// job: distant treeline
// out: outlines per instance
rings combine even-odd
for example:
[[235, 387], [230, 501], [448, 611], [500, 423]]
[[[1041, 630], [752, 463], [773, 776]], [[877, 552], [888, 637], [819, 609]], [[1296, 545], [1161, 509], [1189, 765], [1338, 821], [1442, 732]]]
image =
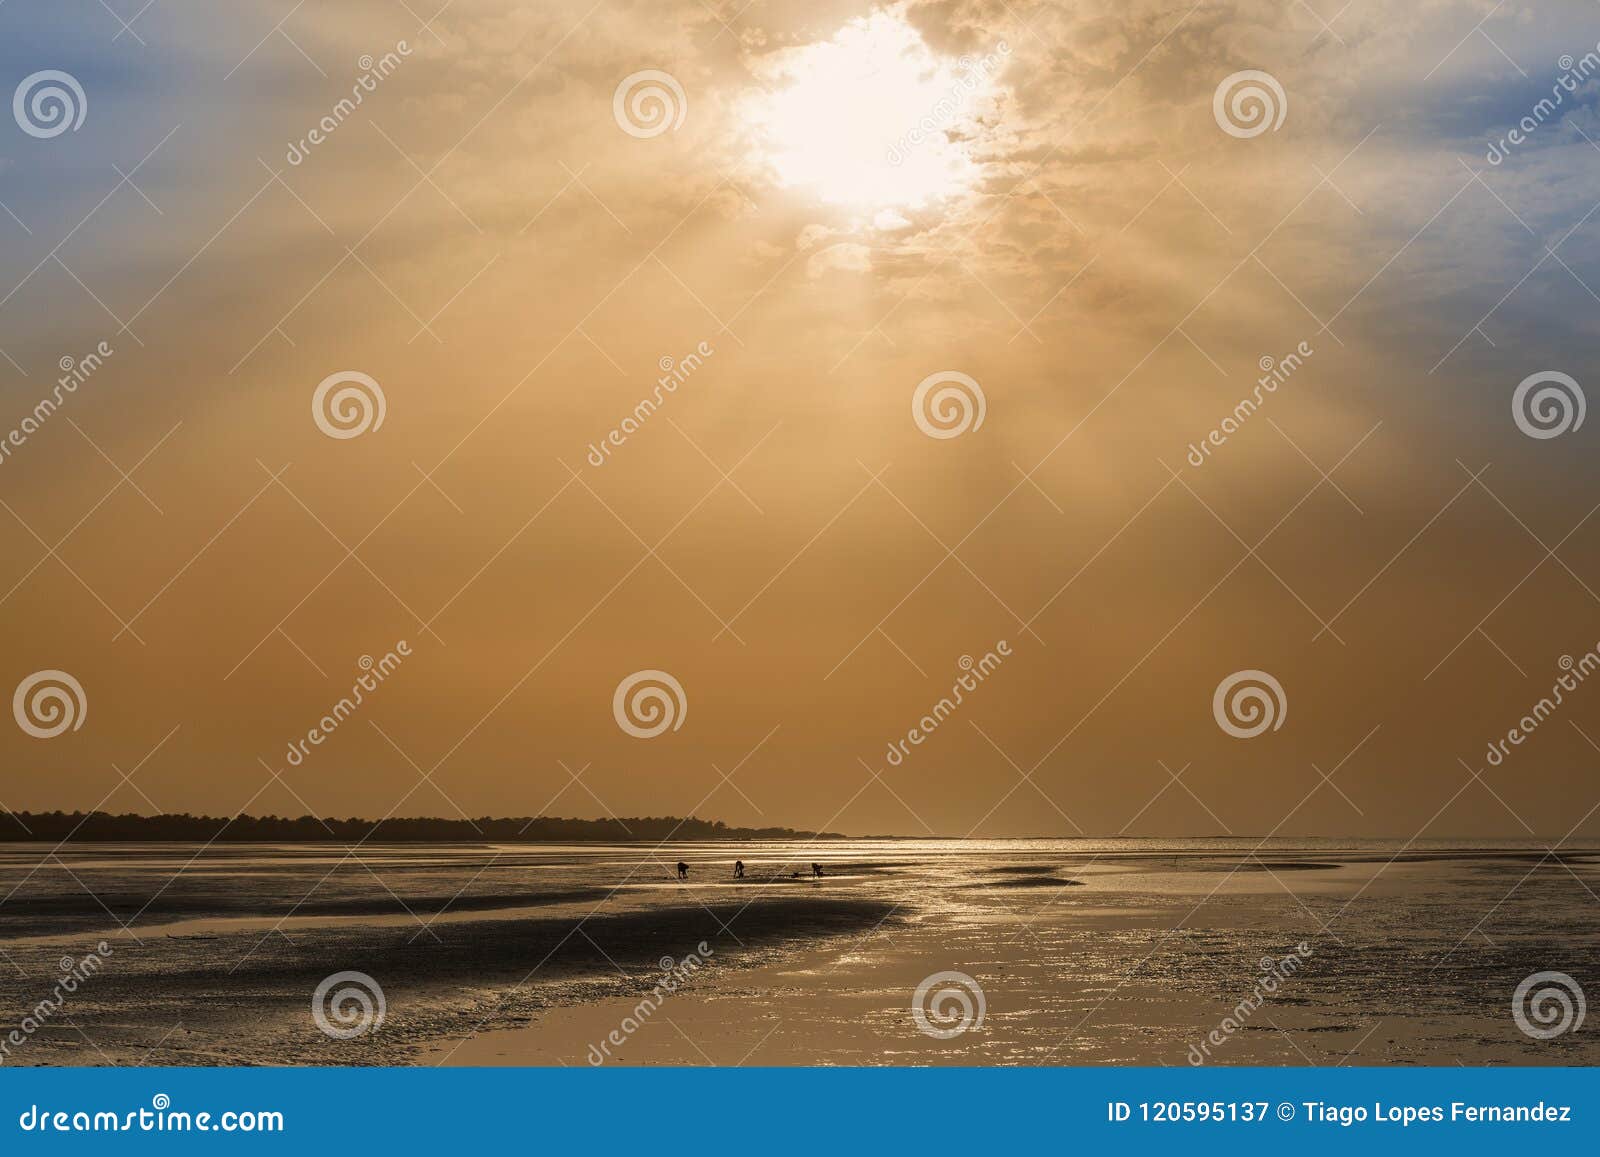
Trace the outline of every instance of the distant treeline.
[[782, 827], [744, 828], [696, 818], [646, 817], [595, 820], [542, 817], [458, 819], [435, 818], [341, 819], [313, 817], [239, 816], [232, 819], [186, 814], [143, 815], [54, 811], [47, 813], [13, 813], [0, 817], [0, 841], [95, 841], [270, 842], [604, 842], [684, 840], [841, 839], [840, 834], [806, 832]]

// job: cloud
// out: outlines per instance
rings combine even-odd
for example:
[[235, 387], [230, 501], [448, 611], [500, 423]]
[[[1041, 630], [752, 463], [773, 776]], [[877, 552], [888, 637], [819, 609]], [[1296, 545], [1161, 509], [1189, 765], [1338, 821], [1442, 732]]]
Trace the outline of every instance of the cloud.
[[795, 241], [795, 247], [801, 251], [810, 250], [831, 235], [833, 231], [827, 226], [818, 224], [808, 224], [798, 234]]
[[808, 260], [806, 270], [808, 278], [815, 280], [835, 270], [853, 273], [868, 273], [872, 270], [871, 250], [868, 246], [852, 242], [838, 242], [816, 253]]
[[[1106, 784], [1179, 756], [1213, 767], [1239, 829], [1268, 830], [1302, 793], [1291, 768], [1331, 765], [1380, 719], [1386, 764], [1448, 771], [1467, 747], [1458, 719], [1493, 716], [1505, 686], [1534, 671], [1600, 630], [1589, 594], [1551, 565], [1510, 595], [1549, 541], [1580, 576], [1600, 568], [1585, 516], [1596, 480], [1591, 443], [1570, 436], [1535, 445], [1510, 420], [1510, 391], [1534, 370], [1565, 369], [1587, 386], [1600, 267], [1592, 95], [1495, 167], [1480, 161], [1486, 141], [1548, 91], [1557, 58], [1600, 40], [1593, 5], [1549, 4], [1485, 18], [1482, 2], [1324, 8], [1275, 3], [935, 1], [902, 9], [943, 64], [1010, 45], [990, 102], [943, 141], [969, 161], [972, 181], [921, 204], [828, 203], [780, 174], [751, 108], [777, 70], [882, 5], [781, 0], [717, 20], [698, 0], [546, 4], [457, 0], [426, 31], [390, 0], [361, 0], [284, 15], [253, 5], [169, 23], [136, 54], [0, 5], [0, 55], [18, 76], [48, 57], [82, 69], [91, 109], [83, 131], [49, 142], [0, 138], [0, 196], [33, 233], [0, 214], [0, 241], [23, 282], [0, 307], [0, 379], [13, 414], [30, 413], [59, 361], [109, 336], [118, 353], [69, 403], [84, 436], [54, 421], [0, 465], [18, 517], [63, 548], [80, 580], [59, 582], [18, 522], [5, 574], [13, 652], [74, 667], [110, 726], [45, 754], [9, 806], [92, 806], [106, 790], [90, 770], [148, 748], [183, 711], [162, 804], [232, 814], [239, 775], [315, 719], [359, 656], [411, 635], [419, 647], [374, 717], [469, 813], [523, 814], [568, 783], [554, 757], [595, 759], [596, 790], [624, 811], [681, 811], [692, 776], [783, 720], [758, 796], [774, 822], [817, 823], [859, 787], [858, 758], [918, 716], [948, 667], [1001, 636], [1020, 641], [991, 733], [1099, 831], [1118, 831], [1138, 808]], [[607, 720], [620, 675], [661, 663], [682, 679], [695, 709], [669, 760], [647, 775]], [[1271, 666], [1295, 703], [1285, 748], [1218, 746], [1205, 707], [1222, 673]], [[952, 730], [926, 749], [924, 811], [940, 830], [962, 830], [994, 803], [993, 750]], [[296, 781], [315, 811], [370, 813], [400, 765], [382, 738], [345, 728], [320, 778]], [[308, 417], [316, 383], [353, 368], [383, 385], [384, 427], [349, 442], [324, 438]], [[1246, 67], [1272, 72], [1288, 95], [1284, 127], [1247, 140], [1220, 131], [1211, 98], [1221, 78]], [[672, 73], [688, 102], [680, 129], [641, 139], [616, 124], [612, 95], [623, 77], [649, 67]], [[982, 383], [983, 428], [947, 441], [925, 437], [909, 413], [916, 384], [946, 370]], [[359, 57], [404, 37], [417, 51], [298, 166], [279, 159], [355, 82]], [[1184, 454], [1302, 340], [1316, 353], [1199, 469]], [[579, 486], [568, 473], [703, 342], [713, 350]], [[1577, 736], [1528, 763], [1529, 807], [1559, 813]], [[842, 828], [904, 831], [899, 804], [867, 792]], [[1427, 823], [1440, 799], [1405, 787], [1370, 825]], [[1324, 792], [1295, 816], [1308, 830], [1355, 831], [1357, 820]], [[1502, 830], [1505, 814], [1475, 799], [1454, 830]], [[1037, 833], [1037, 810], [997, 817], [995, 832]], [[164, 514], [120, 482], [98, 450], [135, 476]]]

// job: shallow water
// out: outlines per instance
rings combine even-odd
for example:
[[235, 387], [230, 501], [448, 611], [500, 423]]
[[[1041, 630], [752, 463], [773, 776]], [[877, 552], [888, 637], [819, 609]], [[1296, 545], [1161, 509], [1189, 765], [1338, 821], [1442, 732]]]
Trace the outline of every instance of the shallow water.
[[[1600, 1024], [1585, 1024], [1548, 1041], [1529, 1038], [1512, 1017], [1511, 994], [1529, 974], [1557, 970], [1600, 992], [1600, 845], [1490, 841], [1195, 840], [873, 841], [635, 845], [178, 846], [172, 845], [0, 846], [0, 1028], [22, 1019], [59, 977], [59, 960], [107, 940], [108, 963], [5, 1063], [211, 1063], [584, 1063], [658, 976], [658, 957], [682, 958], [706, 941], [713, 959], [604, 1063], [1194, 1063], [1600, 1063]], [[381, 1028], [354, 1041], [332, 1041], [310, 1024], [308, 997], [319, 976], [359, 966], [382, 984], [388, 1008]], [[920, 1032], [910, 1006], [919, 981], [944, 970], [965, 973], [982, 994], [984, 1021], [945, 1039]], [[1296, 967], [1232, 1028], [1221, 1027], [1288, 953]], [[679, 859], [691, 866], [687, 884], [674, 878]], [[747, 880], [732, 880], [734, 860], [745, 861]]]

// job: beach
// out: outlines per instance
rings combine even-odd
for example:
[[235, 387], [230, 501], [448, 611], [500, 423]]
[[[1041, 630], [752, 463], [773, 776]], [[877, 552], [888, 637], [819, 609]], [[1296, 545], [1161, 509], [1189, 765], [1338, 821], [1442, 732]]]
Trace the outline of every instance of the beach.
[[[922, 1064], [1600, 1064], [1600, 1039], [1592, 1027], [1536, 1040], [1513, 1017], [1512, 996], [1525, 977], [1551, 970], [1579, 977], [1600, 953], [1600, 848], [1489, 843], [1257, 840], [831, 840], [807, 846], [780, 842], [643, 845], [153, 845], [0, 846], [0, 1033], [20, 1031], [3, 1064], [801, 1065]], [[311, 1010], [319, 984], [349, 972], [381, 991], [382, 1017], [325, 1032]], [[972, 982], [962, 1017], [944, 1021], [951, 1004], [913, 1011], [919, 984], [946, 972]], [[94, 968], [56, 1001], [60, 978]]]

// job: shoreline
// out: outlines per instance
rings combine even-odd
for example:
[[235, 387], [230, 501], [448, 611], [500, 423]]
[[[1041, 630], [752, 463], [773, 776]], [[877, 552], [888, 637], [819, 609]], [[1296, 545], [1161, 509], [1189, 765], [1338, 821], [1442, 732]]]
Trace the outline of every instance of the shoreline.
[[677, 846], [772, 844], [902, 843], [990, 845], [1023, 844], [1139, 844], [1162, 845], [1204, 843], [1268, 846], [1358, 848], [1364, 845], [1419, 845], [1461, 851], [1538, 850], [1571, 843], [1576, 851], [1600, 852], [1600, 837], [1584, 837], [1575, 841], [1563, 835], [1546, 840], [1535, 836], [1435, 836], [1422, 840], [1406, 835], [1281, 835], [1277, 834], [1065, 835], [992, 836], [919, 834], [857, 836], [838, 833], [798, 833], [791, 835], [701, 835], [665, 838], [571, 837], [488, 837], [455, 838], [430, 836], [346, 839], [331, 835], [202, 839], [179, 835], [130, 838], [79, 833], [66, 837], [6, 834], [0, 841], [0, 848], [51, 845], [59, 847], [147, 846], [268, 847], [408, 847], [427, 846], [457, 848], [530, 847], [648, 847], [662, 849]]
[[[903, 843], [857, 843], [804, 853], [824, 864], [825, 876], [789, 879], [801, 858], [789, 844], [681, 845], [665, 860], [646, 847], [366, 849], [358, 859], [317, 847], [208, 850], [200, 861], [163, 847], [64, 854], [59, 864], [28, 848], [0, 856], [0, 885], [21, 888], [0, 913], [9, 916], [0, 1005], [14, 1026], [49, 990], [60, 960], [103, 938], [116, 954], [9, 1063], [413, 1064], [587, 1063], [594, 1032], [649, 991], [665, 965], [707, 945], [710, 962], [604, 1061], [611, 1064], [1176, 1064], [1257, 987], [1259, 962], [1308, 944], [1307, 963], [1214, 1060], [1227, 1064], [1338, 1063], [1563, 1063], [1600, 1061], [1600, 1038], [1578, 1033], [1548, 1045], [1523, 1036], [1508, 1013], [1513, 989], [1538, 971], [1578, 972], [1600, 953], [1600, 852], [1532, 848], [1372, 850], [1087, 847], [1075, 842], [958, 844], [912, 851]], [[929, 977], [964, 974], [987, 998], [985, 1026], [947, 1041], [930, 1041], [911, 1015], [913, 992]], [[314, 990], [346, 974], [363, 977], [382, 990], [387, 1016], [368, 1034], [346, 1041], [323, 1034], [311, 1013]], [[137, 921], [123, 930], [90, 893]], [[732, 880], [733, 858], [744, 859], [751, 879]], [[30, 908], [36, 935], [16, 936]], [[676, 858], [691, 866], [687, 883], [675, 879]]]

